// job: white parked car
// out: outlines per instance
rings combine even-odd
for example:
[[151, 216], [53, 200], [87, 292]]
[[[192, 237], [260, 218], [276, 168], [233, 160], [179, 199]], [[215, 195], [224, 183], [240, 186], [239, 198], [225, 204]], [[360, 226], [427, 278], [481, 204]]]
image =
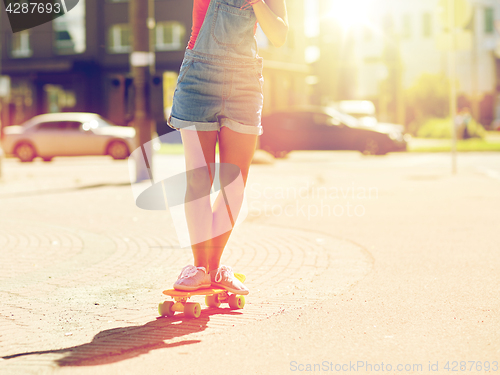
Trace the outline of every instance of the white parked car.
[[126, 159], [136, 147], [135, 134], [135, 129], [131, 127], [115, 126], [97, 114], [89, 113], [69, 113], [54, 113], [35, 116], [21, 125], [4, 127], [4, 133], [3, 146], [6, 154], [12, 154], [18, 157], [22, 162], [31, 162], [36, 156], [40, 157], [46, 162], [57, 156], [109, 155], [115, 159]]
[[358, 119], [363, 126], [384, 132], [400, 132], [404, 133], [405, 129], [403, 125], [378, 122], [376, 115], [376, 109], [372, 101], [365, 100], [343, 100], [336, 103], [335, 107], [342, 112], [350, 115]]

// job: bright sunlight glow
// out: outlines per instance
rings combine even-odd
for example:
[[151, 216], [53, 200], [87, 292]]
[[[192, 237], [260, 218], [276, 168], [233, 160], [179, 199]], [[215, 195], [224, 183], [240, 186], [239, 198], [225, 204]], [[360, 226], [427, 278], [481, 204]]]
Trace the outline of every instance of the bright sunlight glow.
[[335, 20], [344, 30], [348, 30], [369, 24], [369, 17], [374, 0], [352, 0], [348, 1], [342, 0], [335, 0], [331, 2], [331, 7], [324, 17]]

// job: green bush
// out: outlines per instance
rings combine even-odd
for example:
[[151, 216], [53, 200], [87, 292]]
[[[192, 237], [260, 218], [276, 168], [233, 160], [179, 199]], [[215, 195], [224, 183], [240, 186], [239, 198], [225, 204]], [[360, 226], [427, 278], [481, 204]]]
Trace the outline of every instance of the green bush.
[[484, 139], [487, 133], [484, 127], [478, 122], [473, 119], [471, 119], [467, 126], [468, 134], [469, 132], [470, 137], [475, 138], [479, 138]]
[[[451, 120], [449, 116], [448, 118], [432, 118], [425, 120], [420, 127], [417, 132], [417, 137], [428, 138], [443, 138], [448, 139], [452, 137]], [[467, 131], [470, 137], [477, 138], [485, 138], [486, 132], [482, 125], [477, 122], [472, 118], [467, 125]], [[457, 136], [460, 138], [460, 134]]]
[[406, 93], [407, 101], [407, 105], [412, 107], [416, 114], [417, 119], [432, 117], [443, 117], [449, 115], [449, 94], [450, 84], [448, 79], [445, 75], [429, 74], [422, 74], [416, 81], [413, 86], [408, 89]]
[[449, 115], [449, 95], [450, 83], [448, 79], [445, 75], [437, 74], [422, 74], [406, 92], [406, 109], [409, 123], [407, 127], [407, 131], [414, 135], [418, 136], [419, 128], [430, 118], [443, 118]]

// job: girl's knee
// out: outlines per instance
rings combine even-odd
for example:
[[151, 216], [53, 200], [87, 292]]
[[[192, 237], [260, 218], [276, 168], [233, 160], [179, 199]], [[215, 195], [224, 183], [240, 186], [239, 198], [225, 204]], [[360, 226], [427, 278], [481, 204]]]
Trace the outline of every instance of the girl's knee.
[[212, 177], [209, 171], [208, 167], [203, 167], [187, 171], [186, 175], [187, 189], [187, 193], [194, 199], [200, 198], [204, 196], [208, 196], [210, 194], [212, 183]]

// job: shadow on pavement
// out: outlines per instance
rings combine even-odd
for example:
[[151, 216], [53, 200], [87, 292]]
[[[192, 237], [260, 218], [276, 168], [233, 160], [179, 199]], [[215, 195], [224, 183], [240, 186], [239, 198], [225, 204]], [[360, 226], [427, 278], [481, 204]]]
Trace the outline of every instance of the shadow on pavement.
[[196, 319], [188, 319], [181, 315], [179, 317], [167, 318], [158, 317], [155, 321], [149, 322], [141, 326], [122, 327], [102, 331], [93, 338], [92, 342], [76, 346], [61, 349], [21, 353], [0, 357], [5, 360], [34, 355], [55, 354], [67, 354], [54, 362], [59, 366], [91, 366], [108, 364], [118, 362], [145, 354], [153, 350], [172, 348], [201, 342], [201, 340], [188, 340], [166, 343], [164, 341], [187, 335], [205, 330], [212, 314], [238, 315], [242, 313], [225, 309], [211, 309], [203, 311], [200, 317]]

